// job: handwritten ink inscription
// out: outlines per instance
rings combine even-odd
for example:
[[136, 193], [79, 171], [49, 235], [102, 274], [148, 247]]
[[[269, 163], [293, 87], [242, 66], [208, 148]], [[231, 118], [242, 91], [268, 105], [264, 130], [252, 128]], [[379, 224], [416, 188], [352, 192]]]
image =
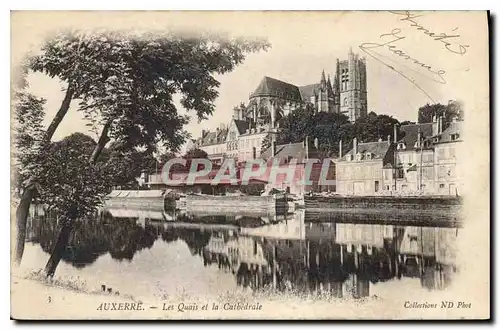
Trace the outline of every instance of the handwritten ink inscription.
[[[464, 55], [467, 51], [469, 45], [459, 44], [449, 40], [452, 39], [460, 38], [459, 34], [436, 33], [432, 32], [427, 28], [422, 25], [418, 22], [417, 18], [425, 16], [415, 14], [408, 11], [389, 11], [393, 14], [401, 16], [400, 21], [406, 21], [412, 24], [409, 25], [415, 28], [436, 41], [440, 42], [444, 45], [445, 49], [452, 53], [460, 55]], [[459, 29], [458, 27], [452, 30], [453, 32]]]
[[[432, 98], [417, 82], [417, 76], [441, 84], [446, 84], [446, 70], [427, 63], [419, 59], [408, 51], [404, 50], [403, 45], [400, 43], [407, 38], [408, 34], [405, 35], [402, 28], [394, 28], [388, 33], [380, 34], [378, 42], [366, 42], [361, 44], [359, 48], [368, 55], [392, 70], [411, 83], [427, 96], [433, 102]], [[467, 53], [470, 46], [459, 42], [460, 34], [456, 33], [450, 34], [433, 32], [428, 28], [419, 23], [418, 18], [425, 16], [422, 14], [417, 14], [406, 11], [392, 11], [389, 13], [400, 16], [399, 21], [408, 22], [410, 27], [419, 31], [433, 40], [442, 44], [445, 50], [457, 55], [463, 55]], [[452, 30], [454, 32], [459, 28], [456, 28]], [[387, 55], [383, 54], [384, 50]]]
[[[421, 68], [426, 69], [427, 72], [431, 74], [428, 78], [436, 82], [444, 84], [447, 82], [444, 78], [445, 70], [439, 69], [435, 69], [430, 65], [424, 63], [413, 57], [403, 50], [399, 48], [394, 44], [407, 38], [401, 35], [401, 29], [395, 28], [389, 33], [381, 34], [380, 38], [384, 42], [380, 43], [363, 43], [360, 47], [363, 51], [372, 50], [379, 48], [385, 48], [394, 54], [406, 60], [411, 62]], [[369, 55], [373, 56], [374, 52], [369, 52]]]

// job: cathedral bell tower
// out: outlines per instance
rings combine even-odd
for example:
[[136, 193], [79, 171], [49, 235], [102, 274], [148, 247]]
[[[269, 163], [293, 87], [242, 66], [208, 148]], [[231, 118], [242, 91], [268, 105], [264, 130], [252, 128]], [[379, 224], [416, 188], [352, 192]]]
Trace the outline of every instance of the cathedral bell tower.
[[340, 112], [348, 116], [350, 121], [354, 121], [361, 117], [366, 116], [367, 112], [367, 94], [366, 71], [366, 62], [364, 58], [359, 58], [358, 54], [354, 54], [350, 48], [348, 55], [348, 60], [337, 61], [336, 68], [336, 73], [334, 83], [335, 88], [334, 90], [336, 97], [338, 94], [338, 99], [335, 100], [335, 104], [339, 107]]

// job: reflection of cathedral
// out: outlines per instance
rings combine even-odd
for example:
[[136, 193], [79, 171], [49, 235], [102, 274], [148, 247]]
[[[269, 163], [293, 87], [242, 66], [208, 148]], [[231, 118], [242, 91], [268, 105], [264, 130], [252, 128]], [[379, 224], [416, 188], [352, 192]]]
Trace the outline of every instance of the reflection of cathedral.
[[350, 50], [348, 56], [348, 60], [336, 61], [335, 74], [333, 81], [322, 72], [319, 83], [302, 86], [295, 85], [273, 78], [265, 76], [258, 85], [254, 92], [250, 94], [248, 105], [242, 103], [233, 109], [233, 118], [229, 125], [224, 125], [213, 132], [203, 130], [201, 136], [193, 145], [205, 151], [211, 159], [222, 159], [227, 156], [243, 161], [257, 157], [262, 153], [261, 147], [262, 141], [270, 134], [275, 133], [278, 128], [280, 119], [300, 107], [309, 107], [318, 112], [341, 113], [346, 115], [351, 122], [367, 114], [367, 100], [366, 63], [364, 58], [360, 58]]

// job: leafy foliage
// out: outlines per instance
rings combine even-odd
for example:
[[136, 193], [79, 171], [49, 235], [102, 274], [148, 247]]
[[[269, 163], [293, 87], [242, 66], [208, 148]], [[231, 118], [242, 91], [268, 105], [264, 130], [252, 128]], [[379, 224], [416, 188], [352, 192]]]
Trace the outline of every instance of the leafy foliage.
[[109, 192], [109, 174], [100, 166], [94, 166], [88, 162], [89, 156], [97, 143], [91, 137], [81, 133], [75, 133], [60, 141], [52, 143], [43, 153], [43, 161], [40, 165], [40, 170], [37, 179], [40, 202], [47, 205], [53, 210], [63, 213], [69, 212], [76, 217], [92, 214], [95, 210], [95, 206], [99, 205], [103, 196]]
[[190, 150], [188, 150], [184, 156], [182, 157], [188, 160], [198, 158], [208, 158], [208, 154], [204, 151], [200, 149], [196, 148]]
[[150, 151], [146, 150], [142, 151], [134, 149], [130, 150], [125, 149], [117, 142], [112, 142], [108, 148], [104, 150], [99, 160], [98, 164], [102, 166], [109, 176], [107, 180], [110, 187], [124, 189], [138, 189], [138, 183], [136, 179], [144, 172], [148, 174], [154, 173], [158, 165], [156, 160]]
[[[20, 96], [16, 109], [16, 118], [19, 123], [17, 142], [20, 153], [24, 158], [20, 161], [22, 174], [38, 169], [36, 177], [40, 199], [53, 209], [77, 218], [89, 214], [113, 186], [126, 187], [132, 185], [143, 169], [150, 172], [158, 165], [153, 155], [160, 143], [168, 150], [177, 151], [188, 136], [183, 126], [189, 122], [189, 116], [180, 114], [173, 100], [174, 95], [181, 95], [181, 104], [187, 111], [194, 111], [197, 118], [201, 120], [212, 114], [219, 84], [215, 75], [229, 72], [244, 60], [247, 53], [267, 49], [268, 43], [259, 40], [233, 39], [203, 35], [184, 36], [171, 33], [142, 35], [138, 36], [123, 32], [106, 32], [84, 33], [80, 31], [70, 31], [55, 35], [44, 44], [40, 54], [29, 59], [28, 67], [33, 71], [59, 78], [67, 84], [65, 101], [67, 106], [72, 99], [79, 99], [78, 111], [82, 111], [90, 126], [96, 128], [103, 124], [110, 129], [98, 139], [100, 148], [96, 148], [96, 142], [86, 135], [77, 133], [49, 145], [42, 150], [36, 147], [42, 136], [43, 100], [28, 95]], [[90, 157], [97, 149], [97, 154], [104, 150], [96, 163], [91, 165]], [[109, 139], [116, 141], [107, 149], [102, 148]]]
[[219, 83], [214, 75], [228, 72], [243, 61], [246, 53], [268, 48], [267, 42], [239, 39], [228, 40], [218, 37], [204, 35], [186, 36], [171, 33], [143, 35], [139, 37], [122, 32], [104, 32], [87, 35], [77, 32], [58, 34], [43, 47], [42, 54], [32, 59], [31, 66], [33, 70], [44, 72], [52, 77], [56, 76], [68, 83], [68, 88], [74, 89], [74, 98], [80, 98], [80, 108], [92, 126], [112, 120], [113, 124], [110, 130], [110, 137], [120, 141], [129, 148], [136, 147], [155, 149], [158, 143], [163, 143], [168, 150], [176, 151], [189, 135], [182, 129], [190, 118], [179, 114], [173, 100], [173, 95], [181, 94], [181, 105], [187, 110], [194, 110], [199, 120], [207, 118], [214, 110], [213, 102], [218, 95]]
[[444, 105], [439, 103], [430, 105], [429, 103], [424, 106], [419, 108], [418, 113], [418, 123], [428, 123], [432, 122], [432, 117], [437, 116], [444, 115], [443, 130], [447, 128], [450, 122], [455, 118], [458, 120], [463, 120], [464, 118], [463, 105], [461, 101], [451, 101], [446, 105]]
[[[318, 150], [326, 157], [330, 157], [338, 155], [339, 149], [339, 141], [343, 141], [343, 147], [347, 148], [351, 140], [355, 137], [360, 141], [370, 142], [382, 139], [386, 139], [388, 135], [393, 135], [393, 129], [394, 125], [400, 123], [396, 119], [386, 115], [378, 115], [372, 112], [353, 123], [349, 122], [348, 117], [342, 114], [322, 112], [316, 112], [311, 106], [307, 105], [297, 109], [281, 120], [282, 126], [277, 138], [277, 144], [283, 144], [301, 142], [308, 136], [311, 142], [318, 138]], [[270, 137], [267, 137], [262, 144], [263, 151], [270, 146]]]
[[45, 130], [43, 124], [45, 112], [43, 107], [46, 101], [42, 98], [38, 98], [31, 94], [24, 92], [17, 92], [14, 98], [15, 134], [15, 146], [18, 174], [17, 180], [20, 186], [25, 186], [28, 179], [33, 176], [38, 169], [41, 161], [40, 157], [40, 153], [42, 149]]

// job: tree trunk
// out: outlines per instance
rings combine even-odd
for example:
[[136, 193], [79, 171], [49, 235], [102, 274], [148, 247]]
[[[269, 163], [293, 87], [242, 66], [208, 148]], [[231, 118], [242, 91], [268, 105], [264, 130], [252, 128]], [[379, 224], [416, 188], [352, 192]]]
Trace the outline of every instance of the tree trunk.
[[110, 140], [108, 136], [109, 129], [111, 125], [112, 121], [108, 120], [104, 126], [97, 144], [95, 147], [89, 160], [90, 164], [95, 164], [95, 163], [102, 152], [105, 146], [109, 141]]
[[17, 235], [16, 240], [17, 242], [15, 254], [15, 261], [16, 265], [20, 265], [22, 257], [24, 250], [25, 241], [26, 237], [26, 227], [27, 219], [31, 202], [35, 193], [35, 188], [33, 185], [29, 185], [23, 192], [21, 199], [16, 211], [16, 215]]
[[56, 243], [53, 248], [51, 255], [45, 267], [44, 272], [47, 277], [53, 277], [56, 269], [61, 259], [68, 244], [71, 233], [73, 229], [73, 224], [75, 220], [73, 216], [65, 216], [62, 220], [60, 229]]
[[62, 102], [59, 110], [48, 127], [44, 138], [46, 143], [50, 142], [56, 130], [69, 110], [70, 104], [74, 94], [74, 92], [70, 84], [69, 84], [64, 98]]
[[[68, 244], [70, 236], [75, 224], [76, 218], [74, 210], [76, 209], [76, 205], [73, 204], [70, 208], [69, 213], [62, 218], [61, 228], [59, 232], [57, 240], [50, 257], [45, 267], [45, 275], [52, 278]], [[104, 126], [98, 142], [93, 151], [89, 159], [90, 164], [95, 164], [106, 144], [109, 140], [108, 133], [111, 125], [111, 121], [108, 121]]]
[[[26, 233], [26, 225], [30, 207], [34, 195], [36, 191], [36, 189], [33, 183], [37, 178], [32, 178], [28, 181], [31, 183], [24, 191], [19, 205], [16, 210], [16, 221], [17, 233], [16, 237], [17, 241], [15, 255], [15, 264], [19, 265], [23, 256]], [[65, 96], [57, 113], [50, 124], [45, 134], [44, 143], [48, 144], [51, 140], [57, 128], [67, 113], [74, 93], [70, 85], [69, 84]]]

